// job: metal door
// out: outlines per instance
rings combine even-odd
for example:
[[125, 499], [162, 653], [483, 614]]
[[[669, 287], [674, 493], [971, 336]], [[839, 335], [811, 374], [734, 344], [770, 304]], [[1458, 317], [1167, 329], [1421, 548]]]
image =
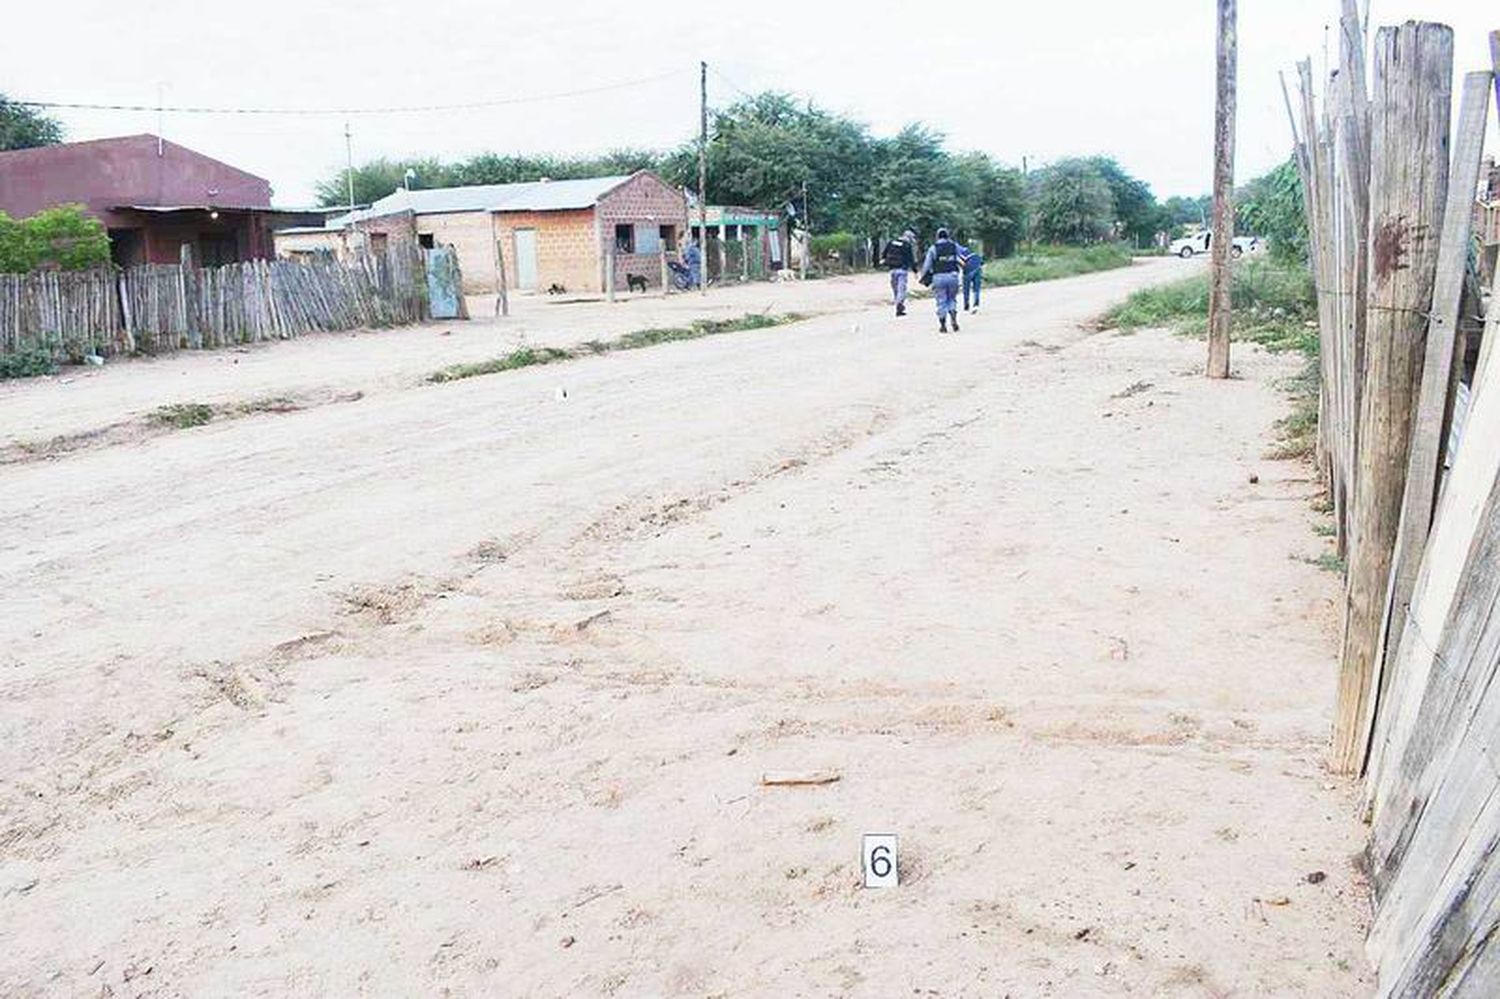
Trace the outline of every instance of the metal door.
[[514, 233], [516, 252], [517, 287], [523, 290], [533, 290], [537, 289], [538, 271], [536, 229], [517, 229]]
[[462, 291], [462, 279], [455, 249], [451, 246], [442, 246], [422, 251], [426, 266], [430, 315], [434, 319], [468, 318]]

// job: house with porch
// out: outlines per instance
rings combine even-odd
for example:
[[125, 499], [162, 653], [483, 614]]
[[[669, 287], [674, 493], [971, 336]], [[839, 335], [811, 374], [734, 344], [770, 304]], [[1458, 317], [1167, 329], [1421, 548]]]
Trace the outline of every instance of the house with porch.
[[274, 209], [271, 204], [272, 188], [266, 179], [153, 135], [143, 134], [0, 152], [0, 210], [18, 219], [61, 204], [80, 204], [107, 227], [115, 264], [178, 263], [183, 246], [190, 247], [196, 261], [205, 266], [272, 257], [274, 246], [272, 231], [281, 226], [322, 222], [319, 212]]
[[651, 171], [622, 176], [397, 191], [362, 210], [331, 218], [323, 229], [299, 229], [277, 235], [277, 255], [317, 252], [345, 253], [362, 246], [377, 248], [396, 240], [411, 240], [423, 247], [451, 245], [456, 249], [466, 294], [498, 293], [502, 271], [509, 291], [602, 292], [606, 286], [606, 268], [613, 259], [615, 287], [625, 290], [629, 274], [644, 278], [649, 288], [661, 286], [661, 253], [676, 254], [686, 223], [684, 195]]
[[701, 228], [696, 196], [689, 193], [689, 221], [691, 237], [704, 247], [708, 275], [712, 280], [762, 279], [787, 266], [790, 259], [790, 227], [785, 225], [780, 213], [742, 206], [707, 205], [704, 211]]

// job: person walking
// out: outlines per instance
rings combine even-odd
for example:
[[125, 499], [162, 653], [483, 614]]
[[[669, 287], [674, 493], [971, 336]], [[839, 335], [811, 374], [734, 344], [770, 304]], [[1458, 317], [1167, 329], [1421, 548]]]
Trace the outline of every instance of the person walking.
[[887, 244], [881, 260], [890, 272], [890, 282], [897, 318], [905, 315], [908, 284], [908, 275], [916, 271], [916, 263], [913, 248], [915, 233], [908, 229], [899, 240], [895, 240]]
[[682, 254], [683, 262], [688, 270], [689, 288], [694, 289], [702, 287], [702, 251], [696, 239], [689, 236]]
[[963, 249], [961, 254], [962, 260], [962, 287], [963, 305], [965, 313], [970, 313], [971, 292], [972, 290], [972, 311], [977, 313], [980, 305], [980, 291], [983, 281], [983, 272], [984, 260], [983, 255], [976, 250]]
[[951, 320], [953, 332], [958, 332], [957, 301], [960, 284], [960, 248], [950, 237], [949, 231], [945, 228], [939, 228], [934, 242], [925, 255], [921, 271], [924, 284], [930, 283], [933, 290], [941, 333], [948, 333]]

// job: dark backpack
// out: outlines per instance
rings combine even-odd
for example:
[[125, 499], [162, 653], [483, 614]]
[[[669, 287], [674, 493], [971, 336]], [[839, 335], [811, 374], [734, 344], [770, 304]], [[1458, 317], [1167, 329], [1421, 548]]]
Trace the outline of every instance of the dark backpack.
[[906, 265], [906, 243], [899, 241], [893, 241], [886, 246], [883, 256], [883, 264], [890, 269], [899, 269]]

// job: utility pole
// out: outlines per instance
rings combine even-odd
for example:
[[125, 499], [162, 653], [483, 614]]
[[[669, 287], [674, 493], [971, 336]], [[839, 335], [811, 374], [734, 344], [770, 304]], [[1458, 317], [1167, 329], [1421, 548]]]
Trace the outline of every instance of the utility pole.
[[700, 61], [700, 133], [698, 173], [699, 243], [700, 264], [699, 269], [699, 293], [706, 295], [707, 244], [706, 213], [706, 185], [708, 126], [707, 95], [707, 61]]
[[1022, 196], [1023, 216], [1019, 242], [1023, 244], [1031, 243], [1031, 233], [1032, 221], [1030, 212], [1024, 212], [1024, 208], [1029, 202], [1030, 195], [1029, 180], [1029, 161], [1027, 156], [1022, 154], [1022, 171], [1023, 175]]
[[352, 161], [352, 134], [347, 120], [344, 131], [346, 142], [346, 178], [348, 207], [351, 212], [355, 209], [354, 191], [354, 179]]
[[1229, 378], [1230, 369], [1231, 289], [1231, 251], [1233, 239], [1233, 205], [1232, 201], [1237, 47], [1236, 32], [1236, 0], [1217, 0], [1217, 85], [1213, 184], [1213, 222], [1211, 240], [1211, 287], [1209, 315], [1207, 377], [1217, 379]]
[[802, 204], [802, 221], [803, 237], [800, 257], [799, 274], [800, 279], [805, 280], [807, 273], [811, 234], [810, 229], [810, 217], [808, 209], [808, 184], [805, 178], [801, 184]]

